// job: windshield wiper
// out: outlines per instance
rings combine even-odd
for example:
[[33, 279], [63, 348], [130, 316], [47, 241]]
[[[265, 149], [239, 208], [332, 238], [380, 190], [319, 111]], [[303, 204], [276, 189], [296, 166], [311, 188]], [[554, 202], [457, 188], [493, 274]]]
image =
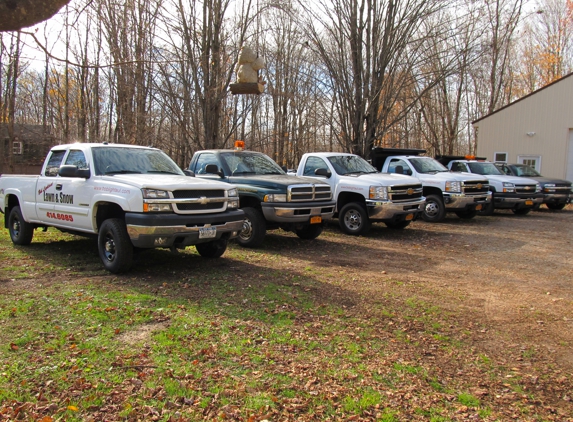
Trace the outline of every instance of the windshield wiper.
[[177, 175], [182, 175], [179, 173], [171, 171], [157, 170], [149, 170], [151, 171], [147, 171], [147, 173], [168, 174]]
[[256, 172], [252, 171], [236, 171], [232, 173], [232, 176], [239, 175], [249, 175], [256, 174]]

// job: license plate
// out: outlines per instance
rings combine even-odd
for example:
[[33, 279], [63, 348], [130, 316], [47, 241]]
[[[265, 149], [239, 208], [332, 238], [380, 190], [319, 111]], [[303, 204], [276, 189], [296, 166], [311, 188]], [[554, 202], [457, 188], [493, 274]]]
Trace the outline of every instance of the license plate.
[[526, 200], [525, 203], [525, 205], [530, 206], [534, 205], [533, 204], [533, 201], [531, 200]]
[[201, 228], [199, 231], [199, 239], [215, 238], [217, 233], [216, 227], [211, 227], [207, 228]]
[[322, 220], [321, 216], [314, 216], [310, 218], [310, 224], [318, 224], [322, 222]]
[[477, 206], [476, 204], [475, 210], [477, 211], [481, 210], [483, 206], [481, 205], [483, 204], [478, 204]]
[[414, 216], [415, 215], [411, 213], [407, 215], [406, 214], [405, 220], [408, 221], [413, 220]]

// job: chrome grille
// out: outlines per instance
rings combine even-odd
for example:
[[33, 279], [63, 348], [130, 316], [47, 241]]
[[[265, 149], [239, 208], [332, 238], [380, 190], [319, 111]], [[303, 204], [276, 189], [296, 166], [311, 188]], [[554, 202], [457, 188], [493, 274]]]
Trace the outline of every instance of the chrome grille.
[[521, 194], [532, 194], [536, 193], [536, 185], [528, 184], [530, 185], [516, 185], [515, 188], [515, 192]]
[[195, 189], [191, 190], [177, 190], [172, 192], [174, 200], [173, 205], [176, 212], [191, 213], [197, 213], [213, 211], [223, 211], [226, 207], [227, 198], [225, 190], [221, 189], [214, 190], [204, 189], [205, 190]]
[[394, 186], [389, 188], [389, 199], [394, 202], [405, 202], [410, 201], [417, 200], [421, 198], [423, 193], [423, 189], [421, 184], [412, 185]]
[[288, 202], [320, 201], [330, 200], [332, 196], [331, 189], [329, 185], [323, 184], [318, 185], [312, 184], [302, 184], [298, 185], [292, 185], [288, 186], [287, 192], [288, 198]]
[[489, 183], [486, 181], [462, 181], [462, 189], [464, 193], [470, 195], [487, 194], [489, 190]]

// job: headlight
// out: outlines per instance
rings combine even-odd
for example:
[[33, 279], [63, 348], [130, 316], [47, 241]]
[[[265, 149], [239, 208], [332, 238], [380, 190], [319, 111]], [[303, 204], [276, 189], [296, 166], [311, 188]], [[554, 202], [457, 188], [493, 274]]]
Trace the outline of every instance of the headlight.
[[447, 181], [445, 187], [445, 191], [448, 192], [460, 192], [462, 191], [461, 186], [461, 182], [459, 181]]
[[151, 203], [144, 203], [143, 206], [143, 211], [146, 212], [171, 212], [172, 210], [171, 204]]
[[143, 197], [143, 198], [150, 199], [168, 199], [169, 195], [168, 191], [159, 190], [153, 189], [142, 189]]
[[370, 186], [369, 191], [369, 199], [378, 200], [388, 200], [388, 188], [385, 186]]
[[536, 185], [536, 193], [538, 193], [542, 191], [541, 186], [538, 182]]
[[555, 184], [545, 184], [543, 190], [546, 192], [555, 192]]
[[512, 183], [507, 182], [503, 182], [503, 192], [508, 193], [514, 193], [515, 191], [515, 185]]
[[238, 193], [237, 189], [230, 189], [227, 191], [227, 195], [229, 199], [227, 203], [227, 208], [230, 209], [238, 209], [239, 207], [239, 202]]
[[269, 194], [264, 196], [264, 202], [287, 202], [286, 198], [286, 194]]
[[233, 188], [234, 189], [229, 189], [227, 192], [228, 197], [234, 197], [238, 196], [238, 194], [237, 189]]

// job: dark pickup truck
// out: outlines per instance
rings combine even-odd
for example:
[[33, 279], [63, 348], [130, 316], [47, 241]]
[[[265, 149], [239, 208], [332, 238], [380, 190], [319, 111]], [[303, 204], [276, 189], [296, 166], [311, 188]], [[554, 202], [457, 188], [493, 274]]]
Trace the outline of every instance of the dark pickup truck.
[[519, 177], [525, 177], [538, 181], [541, 186], [543, 197], [543, 202], [549, 209], [556, 210], [562, 210], [567, 204], [571, 202], [573, 196], [572, 191], [572, 182], [566, 180], [544, 177], [532, 167], [524, 164], [517, 164], [495, 163], [495, 165], [502, 173]]
[[263, 153], [244, 150], [239, 146], [234, 149], [198, 151], [194, 153], [189, 168], [196, 177], [220, 180], [234, 184], [237, 188], [240, 200], [240, 208], [244, 211], [246, 218], [242, 230], [236, 239], [239, 244], [246, 247], [255, 247], [262, 244], [267, 230], [280, 228], [286, 231], [292, 231], [301, 239], [313, 239], [319, 236], [323, 229], [323, 221], [333, 217], [336, 203], [333, 197], [331, 187], [327, 183], [311, 178], [289, 175], [274, 161]]

